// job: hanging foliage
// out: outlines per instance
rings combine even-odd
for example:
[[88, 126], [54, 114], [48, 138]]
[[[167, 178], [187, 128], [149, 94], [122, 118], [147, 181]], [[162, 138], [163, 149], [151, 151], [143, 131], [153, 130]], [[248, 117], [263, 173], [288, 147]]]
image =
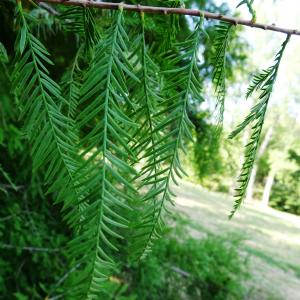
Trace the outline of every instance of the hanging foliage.
[[[128, 246], [131, 257], [137, 260], [143, 258], [150, 252], [154, 241], [162, 235], [167, 214], [173, 204], [174, 193], [172, 188], [185, 173], [180, 159], [187, 151], [187, 144], [193, 141], [193, 124], [189, 118], [190, 102], [203, 103], [202, 87], [203, 79], [200, 72], [199, 49], [208, 37], [204, 25], [206, 15], [202, 13], [191, 35], [180, 42], [174, 42], [173, 36], [178, 32], [180, 22], [174, 17], [170, 18], [171, 32], [166, 51], [160, 55], [160, 61], [153, 59], [151, 45], [146, 36], [147, 25], [152, 21], [142, 12], [130, 19], [138, 29], [129, 31], [127, 27], [127, 17], [122, 4], [103, 16], [107, 22], [100, 34], [93, 8], [77, 7], [65, 8], [56, 16], [64, 30], [74, 35], [78, 46], [74, 55], [70, 60], [70, 68], [64, 72], [60, 83], [53, 81], [50, 70], [54, 70], [55, 66], [43, 42], [33, 33], [38, 21], [19, 0], [16, 5], [16, 29], [15, 56], [9, 76], [12, 92], [16, 99], [24, 127], [23, 131], [29, 141], [33, 163], [31, 172], [43, 174], [47, 194], [52, 193], [61, 208], [62, 216], [72, 232], [68, 247], [68, 257], [71, 272], [65, 282], [64, 299], [99, 299], [102, 294], [101, 284], [114, 273], [119, 258]], [[290, 33], [275, 58], [275, 64], [255, 77], [247, 92], [247, 97], [259, 90], [258, 102], [244, 121], [229, 137], [234, 137], [251, 124], [251, 137], [246, 147], [245, 160], [238, 182], [237, 197], [231, 217], [240, 206], [244, 197], [256, 154], [269, 100], [271, 96], [284, 50], [290, 38]], [[214, 50], [212, 80], [215, 87], [217, 104], [219, 108], [218, 129], [223, 121], [226, 90], [226, 56], [229, 45], [229, 38], [234, 22], [228, 23], [225, 18], [218, 18], [226, 21], [215, 26]], [[4, 47], [0, 42], [0, 62], [7, 65], [8, 57]], [[247, 4], [255, 23], [255, 13], [252, 7], [252, 1], [243, 1], [238, 5]], [[184, 1], [169, 1], [171, 6], [179, 6], [183, 9]], [[0, 172], [15, 188], [2, 166]]]

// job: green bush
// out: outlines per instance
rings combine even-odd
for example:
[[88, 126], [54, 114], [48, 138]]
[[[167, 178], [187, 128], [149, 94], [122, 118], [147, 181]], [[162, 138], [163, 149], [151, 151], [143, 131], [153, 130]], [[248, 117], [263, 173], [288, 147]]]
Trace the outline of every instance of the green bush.
[[300, 215], [300, 200], [299, 202], [300, 191], [299, 182], [294, 182], [291, 180], [286, 180], [285, 182], [281, 181], [278, 181], [274, 183], [270, 200], [270, 206], [274, 208], [279, 210], [288, 212], [293, 214]]
[[191, 238], [182, 233], [179, 235], [170, 235], [160, 241], [154, 246], [151, 254], [139, 264], [133, 263], [127, 263], [122, 266], [121, 274], [114, 279], [115, 285], [111, 294], [111, 299], [166, 300], [179, 300], [183, 299], [196, 300], [211, 300], [242, 299], [246, 291], [244, 285], [244, 281], [249, 277], [246, 260], [243, 259], [238, 252], [239, 246], [239, 240], [227, 239], [216, 236], [209, 236], [201, 240]]
[[272, 191], [270, 201], [270, 205], [274, 208], [291, 213], [298, 215], [300, 215], [300, 203], [299, 199], [300, 195], [300, 154], [298, 154], [293, 150], [289, 150], [289, 159], [296, 164], [296, 169], [290, 172], [286, 172], [283, 177], [275, 181]]

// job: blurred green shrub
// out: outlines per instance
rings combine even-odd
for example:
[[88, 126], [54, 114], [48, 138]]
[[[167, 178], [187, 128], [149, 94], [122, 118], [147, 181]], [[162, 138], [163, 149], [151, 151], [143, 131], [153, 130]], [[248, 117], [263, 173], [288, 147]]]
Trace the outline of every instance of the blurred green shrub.
[[284, 211], [298, 215], [300, 215], [300, 187], [299, 182], [295, 182], [289, 175], [288, 178], [284, 181], [278, 181], [274, 184], [270, 200], [270, 206], [274, 208], [279, 210]]
[[295, 163], [297, 169], [285, 173], [285, 175], [280, 178], [275, 180], [272, 191], [270, 201], [270, 205], [274, 208], [291, 213], [295, 214], [300, 215], [300, 155], [295, 151], [290, 149], [289, 154], [289, 160]]
[[127, 300], [195, 300], [226, 300], [243, 299], [246, 292], [244, 282], [249, 276], [247, 269], [247, 261], [240, 256], [239, 249], [240, 240], [229, 238], [223, 238], [216, 236], [209, 236], [203, 239], [194, 239], [190, 237], [182, 231], [180, 234], [170, 234], [156, 243], [151, 254], [139, 264], [135, 263], [127, 263], [122, 266], [120, 275], [115, 278], [109, 283], [111, 292], [110, 299]]

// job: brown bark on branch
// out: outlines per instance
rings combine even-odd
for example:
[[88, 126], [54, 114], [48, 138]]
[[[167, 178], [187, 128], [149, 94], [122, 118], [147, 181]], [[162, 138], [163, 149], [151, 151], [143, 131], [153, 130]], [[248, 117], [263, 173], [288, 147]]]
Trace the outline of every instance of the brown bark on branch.
[[231, 23], [235, 25], [240, 25], [272, 31], [284, 33], [290, 35], [300, 35], [300, 30], [278, 27], [274, 25], [270, 25], [259, 23], [254, 22], [251, 20], [246, 20], [216, 13], [193, 9], [179, 8], [157, 7], [151, 6], [133, 5], [122, 3], [116, 3], [96, 1], [82, 0], [37, 0], [37, 2], [47, 2], [53, 4], [59, 4], [72, 6], [76, 6], [91, 7], [105, 9], [113, 9], [115, 10], [121, 8], [125, 10], [138, 12], [164, 14], [170, 14], [187, 15], [200, 17], [202, 15], [207, 19], [221, 20], [225, 22]]
[[39, 1], [39, 6], [44, 9], [46, 10], [51, 14], [56, 16], [60, 15], [59, 12], [58, 12], [46, 3]]

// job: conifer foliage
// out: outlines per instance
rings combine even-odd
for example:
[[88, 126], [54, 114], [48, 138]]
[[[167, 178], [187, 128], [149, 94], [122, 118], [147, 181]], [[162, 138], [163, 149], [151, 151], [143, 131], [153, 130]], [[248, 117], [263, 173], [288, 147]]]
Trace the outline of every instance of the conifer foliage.
[[75, 172], [78, 166], [78, 162], [76, 157], [77, 150], [75, 146], [76, 138], [72, 131], [73, 122], [67, 115], [63, 114], [60, 107], [67, 104], [62, 95], [60, 86], [50, 78], [46, 64], [54, 65], [49, 57], [50, 55], [42, 43], [31, 33], [30, 26], [30, 22], [36, 22], [38, 21], [24, 12], [21, 2], [18, 2], [17, 13], [18, 11], [18, 24], [20, 29], [16, 43], [16, 55], [14, 67], [11, 77], [13, 91], [17, 96], [21, 111], [21, 116], [24, 120], [25, 125], [24, 130], [31, 144], [31, 151], [33, 159], [33, 171], [43, 168], [45, 171], [45, 181], [49, 188], [48, 192], [58, 192], [57, 201], [63, 201], [66, 207], [70, 201], [79, 201], [78, 191], [76, 187]]
[[229, 137], [233, 138], [246, 128], [246, 127], [252, 123], [250, 140], [246, 146], [245, 157], [244, 164], [243, 162], [241, 173], [238, 179], [239, 186], [236, 190], [236, 200], [232, 211], [229, 218], [231, 218], [235, 212], [240, 206], [245, 196], [252, 169], [254, 164], [262, 130], [269, 101], [273, 90], [282, 56], [289, 40], [291, 36], [287, 36], [275, 58], [275, 62], [274, 65], [263, 71], [259, 74], [254, 76], [253, 80], [247, 91], [246, 98], [250, 97], [255, 91], [259, 91], [258, 101], [252, 109], [244, 121], [231, 133]]
[[[99, 299], [104, 296], [100, 285], [114, 272], [120, 255], [128, 249], [134, 259], [141, 259], [150, 252], [154, 241], [162, 235], [166, 216], [169, 211], [175, 195], [171, 188], [185, 173], [181, 161], [182, 155], [187, 152], [187, 144], [193, 141], [193, 125], [189, 118], [189, 105], [191, 101], [203, 102], [199, 55], [199, 49], [208, 36], [204, 27], [204, 18], [200, 17], [192, 33], [181, 42], [173, 44], [161, 56], [164, 62], [163, 67], [152, 57], [151, 44], [146, 40], [145, 29], [148, 18], [143, 13], [135, 18], [140, 29], [129, 33], [126, 26], [126, 15], [121, 8], [108, 14], [109, 26], [99, 33], [93, 10], [81, 7], [65, 8], [58, 17], [64, 30], [74, 33], [80, 44], [71, 62], [71, 68], [65, 72], [59, 84], [52, 79], [49, 68], [55, 68], [46, 47], [33, 33], [32, 27], [38, 20], [22, 6], [22, 1], [16, 1], [16, 19], [17, 39], [15, 43], [15, 58], [10, 76], [12, 91], [17, 100], [24, 126], [24, 131], [30, 143], [33, 162], [33, 172], [42, 172], [48, 193], [53, 193], [72, 232], [72, 237], [68, 245], [69, 263], [71, 272], [66, 281], [64, 299]], [[284, 50], [289, 40], [289, 35], [275, 58], [275, 64], [255, 77], [247, 92], [247, 97], [259, 90], [258, 102], [242, 124], [231, 134], [231, 138], [239, 134], [246, 126], [253, 124], [251, 138], [246, 147], [245, 160], [239, 180], [239, 186], [232, 216], [243, 200], [254, 161], [268, 105]], [[225, 102], [226, 58], [230, 31], [233, 25], [222, 22], [215, 27], [214, 52], [212, 80], [215, 86], [217, 102], [220, 111], [219, 126], [222, 122]], [[5, 49], [0, 42], [0, 59], [8, 61]], [[250, 7], [253, 1], [241, 1]]]
[[217, 105], [219, 109], [218, 118], [218, 125], [220, 126], [222, 125], [225, 106], [226, 85], [225, 84], [226, 76], [225, 71], [226, 73], [226, 56], [228, 44], [229, 36], [230, 32], [232, 28], [232, 24], [222, 22], [216, 26], [216, 30], [215, 28], [216, 35], [214, 39], [214, 47], [216, 52], [213, 58], [213, 82], [215, 86], [215, 90], [217, 98]]

